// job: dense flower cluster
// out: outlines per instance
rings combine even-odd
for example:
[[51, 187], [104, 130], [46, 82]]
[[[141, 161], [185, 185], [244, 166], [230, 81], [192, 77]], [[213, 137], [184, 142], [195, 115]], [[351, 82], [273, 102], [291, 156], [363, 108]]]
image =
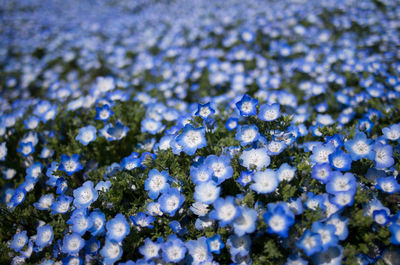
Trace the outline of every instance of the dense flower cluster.
[[293, 265], [316, 264], [399, 264], [400, 258], [400, 52], [400, 6], [396, 0], [230, 1], [73, 1], [45, 0], [40, 2], [24, 0], [6, 2], [1, 13], [5, 22], [0, 32], [0, 159], [1, 179], [0, 264], [93, 264], [150, 265], [171, 263], [201, 265], [234, 264], [278, 264]]

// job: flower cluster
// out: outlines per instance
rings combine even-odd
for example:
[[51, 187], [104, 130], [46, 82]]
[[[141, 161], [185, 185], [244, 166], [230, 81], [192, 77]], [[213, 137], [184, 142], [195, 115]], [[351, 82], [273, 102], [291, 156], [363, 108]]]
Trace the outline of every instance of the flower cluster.
[[61, 1], [45, 0], [39, 6], [28, 0], [5, 2], [4, 15], [5, 27], [0, 32], [0, 158], [1, 180], [0, 264], [114, 264], [129, 265], [182, 264], [205, 265], [230, 264], [400, 264], [400, 52], [400, 7], [396, 1], [313, 0], [309, 1], [213, 1], [96, 1], [96, 5], [85, 1]]

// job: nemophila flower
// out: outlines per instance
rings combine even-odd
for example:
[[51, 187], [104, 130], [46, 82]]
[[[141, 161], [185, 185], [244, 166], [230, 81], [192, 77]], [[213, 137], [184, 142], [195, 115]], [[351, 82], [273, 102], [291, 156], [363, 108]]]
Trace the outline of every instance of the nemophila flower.
[[320, 181], [325, 184], [328, 183], [330, 176], [330, 174], [332, 170], [329, 163], [324, 163], [320, 164], [317, 164], [312, 167], [312, 178], [316, 179]]
[[327, 264], [338, 265], [342, 264], [343, 253], [343, 249], [344, 248], [339, 245], [335, 245], [337, 246], [329, 247], [326, 251], [322, 251], [315, 254], [311, 257], [313, 264]]
[[338, 238], [335, 234], [336, 228], [334, 225], [330, 224], [323, 224], [320, 222], [314, 222], [312, 225], [312, 232], [320, 234], [322, 251], [326, 251], [329, 247], [333, 247], [337, 245], [338, 243]]
[[95, 127], [91, 125], [88, 126], [84, 127], [83, 127], [79, 129], [79, 132], [75, 139], [85, 146], [96, 139], [96, 135], [97, 131]]
[[343, 136], [340, 134], [334, 134], [336, 135], [326, 137], [326, 142], [329, 143], [327, 142], [333, 143], [336, 148], [338, 148], [342, 147], [344, 143], [343, 140]]
[[385, 225], [389, 223], [390, 221], [390, 217], [386, 211], [382, 209], [383, 210], [377, 210], [373, 211], [373, 213], [372, 217], [374, 221], [375, 222], [381, 225]]
[[342, 208], [344, 207], [353, 205], [354, 201], [355, 191], [351, 190], [347, 190], [349, 191], [339, 191], [334, 194], [334, 197], [331, 198], [330, 201], [339, 207]]
[[236, 180], [240, 185], [244, 187], [248, 185], [253, 179], [253, 172], [246, 171], [242, 171], [240, 174], [239, 178], [236, 179]]
[[96, 107], [96, 113], [95, 120], [107, 121], [114, 113], [110, 108], [111, 107], [107, 104], [106, 104], [101, 107]]
[[214, 219], [219, 221], [219, 226], [224, 227], [227, 225], [232, 223], [235, 218], [239, 215], [239, 212], [237, 207], [235, 204], [234, 198], [235, 197], [229, 196], [224, 199], [225, 198], [218, 198], [213, 204], [214, 209], [210, 213], [210, 218]]
[[99, 131], [101, 135], [107, 139], [109, 141], [113, 141], [120, 140], [126, 136], [129, 130], [129, 128], [123, 125], [121, 122], [117, 121], [115, 125], [116, 126], [113, 126], [110, 124], [105, 125], [105, 127]]
[[388, 227], [391, 233], [391, 235], [390, 242], [395, 245], [400, 245], [400, 225], [398, 224], [392, 224]]
[[296, 215], [302, 214], [304, 209], [303, 208], [303, 203], [301, 199], [302, 198], [290, 198], [286, 203], [290, 210]]
[[61, 154], [61, 159], [58, 169], [59, 170], [66, 172], [68, 176], [70, 176], [74, 173], [83, 169], [83, 165], [80, 163], [78, 154], [74, 154], [70, 156], [63, 154], [62, 156]]
[[285, 150], [287, 146], [285, 142], [283, 141], [277, 141], [273, 140], [273, 141], [268, 142], [267, 147], [268, 153], [270, 156], [277, 155], [278, 155]]
[[107, 192], [110, 188], [111, 186], [111, 182], [109, 181], [101, 181], [96, 184], [95, 189], [97, 191]]
[[256, 99], [251, 98], [249, 95], [245, 94], [240, 101], [236, 103], [236, 106], [239, 111], [240, 111], [240, 115], [246, 117], [257, 114], [256, 106], [258, 105], [258, 100]]
[[53, 240], [54, 236], [53, 229], [51, 225], [42, 225], [44, 226], [39, 226], [37, 229], [37, 234], [36, 238], [35, 243], [39, 248], [43, 248], [51, 244]]
[[240, 156], [240, 164], [250, 170], [260, 170], [265, 167], [268, 167], [270, 164], [270, 157], [269, 157], [267, 148], [260, 148], [256, 149], [251, 149], [243, 151], [241, 155]]
[[232, 256], [239, 254], [243, 256], [247, 255], [250, 252], [251, 242], [250, 236], [248, 235], [239, 236], [235, 234], [228, 236], [227, 242], [227, 246], [229, 246], [229, 251]]
[[[26, 157], [33, 153], [36, 150], [31, 142], [25, 143], [21, 142], [18, 148], [17, 147], [17, 152], [21, 153], [23, 157]], [[7, 152], [6, 150], [5, 153]]]
[[169, 227], [171, 228], [174, 233], [180, 236], [182, 236], [188, 232], [188, 230], [187, 229], [182, 227], [182, 226], [179, 221], [174, 220], [169, 223]]
[[373, 140], [367, 138], [367, 136], [362, 132], [357, 132], [352, 140], [348, 140], [344, 143], [345, 149], [349, 152], [351, 156], [354, 161], [364, 158], [369, 158], [367, 159], [373, 160], [375, 156], [375, 152], [373, 150], [373, 145], [372, 147]]
[[191, 240], [185, 243], [185, 245], [187, 248], [188, 252], [192, 259], [192, 263], [193, 265], [197, 264], [199, 265], [204, 263], [204, 262], [212, 260], [212, 256], [211, 254], [208, 250], [207, 242], [206, 241], [206, 237], [201, 237], [196, 240]]
[[311, 232], [311, 231], [307, 229], [303, 234], [301, 238], [297, 241], [296, 246], [304, 251], [307, 256], [310, 256], [322, 250], [322, 242], [320, 234]]
[[145, 181], [145, 190], [148, 191], [148, 194], [151, 199], [157, 199], [160, 193], [166, 192], [170, 187], [169, 183], [170, 177], [167, 171], [162, 171], [160, 172], [156, 169], [151, 169], [149, 172], [148, 177]]
[[234, 231], [236, 235], [241, 236], [247, 233], [252, 233], [255, 231], [256, 227], [257, 215], [257, 211], [253, 209], [245, 207], [239, 207], [239, 214], [235, 220], [234, 219], [233, 225]]
[[311, 162], [317, 164], [325, 163], [329, 162], [329, 155], [333, 153], [335, 151], [335, 147], [334, 144], [330, 143], [322, 144], [320, 143], [315, 146], [314, 146], [312, 150], [312, 154], [310, 157]]
[[143, 161], [144, 160], [138, 157], [137, 158], [137, 154], [133, 153], [127, 157], [125, 157], [123, 158], [121, 163], [120, 164], [121, 167], [127, 170], [132, 170], [140, 167]]
[[388, 177], [380, 177], [376, 179], [377, 185], [376, 183], [376, 188], [380, 189], [381, 190], [386, 193], [391, 194], [398, 192], [400, 189], [400, 184], [398, 184], [397, 180], [392, 176]]
[[260, 194], [267, 194], [275, 191], [279, 184], [279, 180], [277, 175], [275, 171], [271, 169], [265, 169], [267, 170], [256, 172], [254, 175], [253, 179], [254, 183], [250, 186], [251, 189]]
[[120, 213], [106, 223], [106, 228], [107, 232], [106, 235], [109, 240], [116, 242], [122, 242], [126, 236], [130, 233], [130, 228], [129, 224], [124, 216]]
[[201, 183], [195, 187], [194, 198], [197, 201], [206, 204], [212, 204], [219, 196], [221, 188], [216, 185], [213, 181], [207, 181], [209, 182], [205, 182]]
[[27, 244], [28, 240], [27, 231], [21, 231], [23, 232], [16, 233], [13, 238], [12, 243], [11, 241], [10, 248], [12, 249], [16, 252], [18, 252]]
[[184, 243], [175, 235], [171, 234], [168, 238], [166, 242], [162, 244], [162, 256], [164, 261], [166, 262], [177, 263], [181, 261], [185, 256], [187, 250]]
[[198, 104], [197, 112], [194, 114], [197, 116], [199, 116], [203, 118], [203, 119], [207, 119], [210, 115], [215, 113], [215, 110], [211, 107], [211, 103], [209, 102], [205, 104]]
[[239, 120], [236, 118], [230, 117], [232, 118], [230, 118], [226, 121], [225, 126], [229, 132], [230, 131], [234, 130], [238, 127], [239, 123]]
[[264, 220], [267, 225], [267, 232], [272, 234], [276, 234], [284, 238], [288, 237], [288, 232], [290, 228], [294, 223], [294, 215], [289, 208], [285, 203], [281, 203], [275, 204], [270, 203], [268, 206], [268, 210], [263, 216]]
[[348, 234], [348, 229], [347, 224], [349, 221], [349, 220], [337, 214], [332, 214], [326, 222], [326, 224], [331, 224], [335, 226], [335, 234], [339, 239], [340, 240], [344, 240], [347, 238]]
[[151, 229], [153, 228], [152, 222], [153, 223], [155, 219], [151, 216], [149, 216], [142, 212], [139, 212], [136, 216], [132, 216], [130, 217], [134, 225], [141, 227], [147, 227]]
[[43, 167], [42, 163], [38, 162], [36, 162], [31, 165], [31, 166], [26, 169], [26, 174], [27, 174], [26, 178], [31, 177], [36, 179], [41, 175]]
[[52, 186], [52, 187], [56, 186], [57, 179], [60, 177], [58, 176], [53, 175], [53, 171], [54, 173], [57, 169], [58, 171], [58, 163], [56, 162], [52, 162], [49, 166], [46, 172], [46, 176], [49, 178], [46, 182], [46, 185]]
[[315, 210], [322, 209], [320, 210], [325, 210], [325, 205], [324, 207], [325, 200], [324, 196], [317, 194], [315, 194], [311, 192], [307, 192], [307, 199], [305, 203], [305, 205], [308, 209]]
[[50, 158], [53, 156], [54, 152], [55, 151], [46, 147], [43, 147], [43, 148], [39, 156], [39, 158], [45, 159]]
[[61, 251], [66, 254], [73, 255], [78, 254], [80, 250], [84, 247], [85, 243], [85, 240], [81, 238], [81, 236], [80, 235], [76, 233], [74, 233], [64, 236]]
[[363, 118], [358, 120], [358, 126], [357, 128], [361, 131], [369, 133], [374, 125], [374, 124], [370, 119], [366, 118]]
[[97, 200], [98, 196], [98, 192], [94, 189], [94, 185], [92, 181], [87, 181], [83, 183], [81, 187], [74, 190], [73, 193], [74, 197], [74, 201], [73, 203], [75, 207], [80, 208], [86, 208], [90, 206], [90, 204]]
[[335, 195], [338, 192], [344, 192], [349, 191], [355, 194], [357, 187], [357, 182], [354, 175], [351, 173], [347, 173], [343, 174], [338, 171], [335, 171], [331, 173], [331, 175], [329, 181], [326, 185], [326, 191], [331, 194]]
[[89, 218], [87, 209], [85, 208], [81, 208], [74, 210], [70, 218], [67, 222], [67, 224], [73, 225], [71, 227], [72, 232], [77, 233], [82, 236], [86, 233], [86, 231], [90, 229], [90, 228], [93, 224], [91, 219]]
[[235, 136], [235, 139], [240, 142], [241, 146], [245, 146], [254, 142], [257, 141], [260, 136], [258, 129], [256, 125], [242, 125], [237, 128], [237, 132]]
[[373, 149], [375, 152], [375, 159], [374, 157], [375, 164], [377, 169], [385, 169], [391, 167], [394, 163], [393, 154], [393, 150], [392, 146], [387, 144], [383, 144], [379, 142], [378, 142], [374, 144]]
[[105, 243], [103, 247], [100, 251], [100, 255], [103, 257], [103, 261], [105, 265], [111, 264], [109, 265], [113, 264], [120, 259], [123, 253], [123, 252], [122, 248], [118, 242], [116, 242], [109, 240], [108, 241], [107, 237]]
[[54, 198], [53, 194], [48, 194], [46, 195], [42, 195], [38, 202], [36, 202], [33, 204], [35, 208], [37, 208], [39, 210], [50, 210], [50, 208], [54, 200]]
[[211, 168], [213, 171], [213, 179], [218, 185], [225, 181], [227, 179], [231, 178], [233, 175], [233, 169], [230, 164], [231, 162], [229, 157], [224, 155], [219, 156], [219, 157], [215, 155], [210, 155], [205, 159], [204, 164]]
[[188, 124], [183, 128], [183, 132], [176, 137], [176, 141], [181, 147], [182, 145], [182, 149], [186, 154], [190, 155], [194, 155], [198, 148], [199, 149], [207, 146], [207, 142], [205, 136], [205, 131], [204, 127], [194, 128], [192, 125]]
[[86, 241], [85, 246], [85, 254], [95, 255], [97, 254], [99, 249], [100, 249], [100, 241], [95, 238], [96, 237], [91, 237], [90, 239]]
[[141, 121], [141, 131], [143, 132], [147, 132], [153, 135], [157, 134], [158, 133], [163, 130], [163, 125], [160, 121], [150, 118], [146, 118]]
[[7, 155], [7, 151], [6, 142], [4, 142], [0, 144], [0, 161], [5, 161], [6, 155]]
[[63, 177], [59, 177], [56, 182], [56, 188], [57, 186], [56, 193], [57, 194], [64, 194], [68, 187], [68, 183], [67, 182]]
[[17, 173], [15, 169], [7, 168], [3, 170], [2, 171], [3, 175], [3, 179], [8, 180], [10, 180], [14, 178], [16, 174]]
[[308, 261], [305, 260], [300, 257], [291, 255], [290, 257], [289, 255], [289, 257], [284, 265], [308, 265]]
[[39, 125], [40, 119], [35, 116], [31, 116], [29, 117], [23, 121], [25, 128], [29, 130], [33, 130], [34, 129]]
[[59, 195], [61, 196], [57, 197], [56, 201], [53, 202], [50, 208], [52, 209], [51, 214], [61, 213], [62, 214], [66, 213], [69, 210], [71, 202], [73, 201], [73, 198], [69, 196], [63, 195]]
[[222, 240], [220, 234], [217, 234], [212, 237], [208, 238], [207, 238], [206, 242], [208, 247], [208, 251], [216, 254], [220, 254], [221, 250], [222, 249], [223, 249], [225, 245]]
[[105, 230], [104, 228], [105, 226], [106, 221], [105, 214], [99, 210], [94, 210], [89, 216], [89, 222], [93, 225], [89, 228], [89, 232], [94, 236], [102, 234]]
[[145, 260], [149, 260], [151, 259], [158, 258], [159, 256], [159, 252], [161, 248], [161, 244], [158, 242], [153, 242], [150, 238], [146, 238], [144, 241], [144, 245], [143, 245], [139, 248], [139, 252], [143, 255]]
[[400, 138], [400, 124], [393, 124], [388, 127], [386, 127], [382, 129], [382, 133], [383, 133], [385, 138], [392, 141], [398, 141]]
[[279, 181], [283, 181], [284, 180], [288, 182], [290, 182], [294, 177], [296, 172], [296, 168], [295, 167], [291, 167], [289, 164], [285, 163], [283, 163], [277, 171], [277, 174]]
[[197, 167], [193, 165], [190, 168], [190, 175], [192, 180], [195, 185], [199, 184], [203, 182], [206, 182], [210, 180], [213, 174], [213, 172], [211, 168], [204, 164], [200, 164], [202, 165], [198, 165]]
[[158, 200], [160, 204], [160, 210], [165, 213], [168, 213], [171, 217], [175, 215], [176, 211], [179, 210], [183, 203], [185, 199], [185, 197], [175, 188], [171, 188], [162, 194]]
[[329, 158], [329, 162], [333, 169], [341, 171], [347, 171], [351, 169], [351, 164], [352, 162], [351, 155], [348, 154], [339, 149], [336, 149], [336, 151], [332, 153], [328, 156]]
[[271, 104], [264, 104], [260, 105], [259, 112], [258, 116], [257, 114], [258, 119], [259, 119], [263, 121], [273, 121], [277, 119], [281, 116], [280, 106], [278, 103], [275, 103]]
[[9, 203], [8, 202], [7, 206], [9, 209], [13, 209], [14, 208], [20, 204], [25, 200], [26, 194], [26, 190], [22, 187], [17, 187], [19, 188], [15, 189]]

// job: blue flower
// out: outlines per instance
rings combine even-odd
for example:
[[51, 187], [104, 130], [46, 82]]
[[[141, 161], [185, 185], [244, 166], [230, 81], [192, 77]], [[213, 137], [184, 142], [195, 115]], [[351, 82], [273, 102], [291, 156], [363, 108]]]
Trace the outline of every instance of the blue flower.
[[176, 235], [172, 234], [168, 237], [168, 238], [166, 242], [162, 244], [162, 256], [164, 261], [170, 263], [177, 263], [181, 261], [185, 256], [185, 254], [187, 250], [184, 244]]
[[144, 241], [144, 245], [139, 248], [139, 252], [144, 256], [145, 260], [148, 260], [159, 257], [159, 252], [161, 248], [161, 244], [157, 242], [158, 243], [153, 242], [150, 238], [146, 238]]
[[338, 191], [334, 193], [334, 197], [329, 199], [331, 200], [330, 201], [336, 205], [341, 208], [348, 206], [352, 206], [354, 202], [355, 191], [353, 190], [349, 190], [345, 191]]
[[206, 104], [198, 104], [198, 108], [196, 113], [194, 114], [197, 116], [199, 116], [203, 118], [203, 119], [207, 119], [210, 115], [215, 113], [215, 110], [211, 107], [211, 103], [209, 102]]
[[300, 248], [305, 252], [307, 256], [310, 256], [322, 250], [322, 242], [320, 234], [311, 232], [311, 231], [307, 229], [303, 234], [302, 236], [296, 244], [298, 248]]
[[113, 264], [120, 259], [123, 253], [122, 247], [116, 242], [110, 240], [106, 238], [105, 243], [103, 247], [100, 251], [100, 255], [104, 258], [103, 260], [104, 264], [108, 265], [112, 265]]
[[321, 164], [317, 164], [312, 167], [312, 178], [316, 179], [320, 181], [325, 184], [328, 183], [328, 182], [330, 178], [330, 174], [332, 170], [329, 163], [323, 163]]
[[253, 172], [246, 171], [242, 171], [240, 174], [239, 178], [236, 179], [236, 180], [240, 185], [244, 187], [248, 185], [253, 179]]
[[222, 240], [220, 234], [217, 234], [212, 237], [208, 238], [207, 237], [206, 243], [207, 241], [208, 251], [216, 254], [220, 254], [221, 250], [223, 249], [225, 245]]
[[4, 142], [0, 144], [0, 161], [5, 161], [7, 153], [7, 151], [6, 142]]
[[257, 211], [253, 209], [245, 207], [239, 207], [238, 212], [239, 210], [239, 214], [233, 223], [233, 226], [235, 234], [239, 236], [242, 236], [247, 233], [252, 233], [255, 231], [256, 227], [257, 215]]
[[154, 135], [162, 131], [163, 129], [163, 125], [160, 121], [150, 118], [146, 118], [141, 121], [141, 132], [147, 132], [153, 135]]
[[75, 139], [85, 146], [96, 139], [96, 135], [97, 131], [95, 127], [91, 125], [88, 126], [84, 127], [83, 127], [79, 129], [79, 132]]
[[40, 121], [40, 119], [35, 116], [31, 116], [29, 117], [23, 121], [24, 125], [26, 129], [31, 130], [35, 129], [38, 125]]
[[253, 179], [255, 182], [249, 187], [253, 190], [260, 194], [267, 194], [275, 191], [279, 184], [279, 180], [277, 176], [276, 172], [271, 169], [265, 169], [267, 170], [256, 172], [254, 175]]
[[111, 141], [120, 140], [126, 136], [129, 130], [129, 128], [123, 125], [121, 122], [117, 121], [114, 127], [110, 124], [105, 125], [105, 127], [104, 128], [100, 130], [100, 134], [104, 137], [109, 141]]
[[66, 254], [70, 255], [74, 255], [79, 253], [79, 252], [85, 245], [85, 240], [81, 238], [81, 236], [80, 235], [76, 233], [74, 233], [64, 236], [61, 251]]
[[8, 202], [7, 207], [11, 209], [15, 208], [17, 206], [22, 203], [25, 199], [26, 195], [26, 189], [25, 191], [24, 187], [18, 187], [18, 188], [14, 190], [13, 194], [10, 201]]
[[74, 154], [70, 157], [67, 155], [63, 154], [61, 157], [60, 166], [59, 164], [58, 170], [60, 170], [66, 172], [68, 176], [70, 176], [74, 173], [83, 169], [83, 165], [80, 163], [78, 154]]
[[46, 195], [42, 195], [38, 202], [36, 202], [33, 204], [35, 208], [37, 208], [39, 210], [50, 210], [50, 208], [54, 200], [54, 198], [53, 194], [48, 194]]
[[262, 120], [263, 121], [273, 121], [279, 118], [281, 114], [280, 107], [281, 106], [277, 103], [272, 103], [274, 104], [264, 104], [260, 105], [259, 112], [258, 116], [257, 114], [258, 119]]
[[336, 151], [332, 153], [328, 156], [329, 158], [329, 162], [333, 169], [341, 171], [347, 171], [351, 169], [351, 164], [352, 162], [351, 155], [348, 154], [339, 149], [336, 149]]
[[211, 168], [204, 164], [202, 164], [195, 167], [193, 164], [190, 168], [190, 175], [192, 180], [195, 185], [199, 184], [203, 182], [206, 182], [210, 180], [213, 174], [213, 172]]
[[191, 240], [185, 243], [185, 244], [192, 259], [192, 263], [190, 264], [197, 265], [203, 264], [203, 262], [209, 261], [213, 258], [211, 254], [208, 250], [207, 241], [206, 237], [201, 237], [196, 240]]
[[213, 179], [218, 185], [225, 181], [227, 179], [231, 178], [233, 175], [233, 169], [231, 166], [230, 162], [230, 158], [227, 156], [222, 155], [218, 157], [219, 156], [213, 155], [208, 155], [204, 162], [207, 166], [213, 170]]
[[277, 174], [279, 181], [284, 181], [282, 180], [289, 182], [294, 178], [296, 172], [296, 168], [294, 167], [292, 167], [288, 164], [283, 162], [277, 171]]
[[142, 227], [147, 227], [151, 229], [153, 228], [152, 222], [153, 223], [155, 219], [151, 216], [149, 216], [142, 212], [139, 212], [136, 216], [132, 216], [130, 217], [134, 225]]
[[96, 113], [95, 120], [107, 121], [114, 113], [110, 108], [108, 104], [106, 104], [101, 107], [96, 107]]
[[224, 227], [227, 225], [232, 223], [235, 218], [239, 215], [239, 211], [234, 201], [234, 197], [230, 196], [229, 196], [224, 199], [223, 198], [219, 198], [213, 203], [214, 209], [214, 210], [210, 212], [210, 218], [214, 219], [219, 221], [219, 226]]
[[191, 125], [187, 124], [183, 129], [182, 133], [176, 137], [176, 142], [184, 149], [182, 149], [186, 154], [190, 155], [194, 155], [198, 148], [199, 149], [207, 146], [207, 142], [205, 136], [205, 131], [204, 127], [195, 128]]
[[12, 241], [10, 245], [10, 248], [14, 250], [16, 252], [18, 252], [27, 244], [28, 240], [27, 231], [23, 231], [19, 233], [17, 233], [15, 234]]
[[100, 241], [95, 238], [97, 237], [91, 237], [87, 242], [86, 240], [85, 249], [85, 254], [97, 255], [95, 254], [97, 254], [99, 249], [100, 249]]
[[237, 132], [235, 136], [235, 139], [240, 142], [241, 146], [245, 146], [254, 142], [258, 140], [260, 136], [258, 129], [256, 125], [242, 125], [237, 128]]
[[93, 223], [92, 224], [92, 219], [89, 218], [87, 208], [81, 208], [74, 210], [70, 217], [70, 219], [66, 223], [72, 225], [71, 229], [72, 231], [73, 232], [78, 234], [82, 236], [92, 227]]
[[329, 193], [334, 195], [338, 192], [342, 192], [349, 191], [355, 194], [357, 186], [357, 182], [354, 175], [351, 173], [345, 173], [344, 175], [338, 171], [334, 171], [333, 173], [332, 171], [329, 181], [326, 185], [326, 191]]
[[57, 179], [60, 177], [58, 176], [53, 175], [53, 171], [54, 173], [57, 169], [58, 171], [58, 163], [54, 161], [48, 166], [47, 172], [46, 170], [46, 175], [49, 179], [46, 182], [46, 184], [53, 187], [56, 186]]
[[43, 248], [51, 244], [53, 240], [54, 236], [53, 229], [51, 225], [44, 225], [37, 228], [37, 236], [35, 242], [35, 243], [39, 248]]
[[386, 127], [382, 129], [382, 133], [383, 133], [385, 138], [392, 141], [396, 141], [400, 140], [400, 124], [393, 124], [388, 127]]
[[396, 223], [394, 223], [389, 226], [389, 231], [390, 229], [391, 235], [390, 242], [395, 245], [400, 245], [400, 225]]
[[375, 222], [381, 225], [385, 225], [389, 223], [390, 221], [390, 217], [389, 217], [387, 212], [383, 209], [379, 210], [377, 210], [373, 211], [373, 215], [372, 217]]
[[256, 99], [251, 98], [249, 95], [245, 94], [240, 101], [236, 103], [236, 106], [240, 112], [240, 115], [246, 117], [257, 114], [256, 106], [258, 105], [258, 100]]
[[330, 224], [323, 224], [320, 222], [314, 222], [312, 225], [312, 232], [317, 233], [320, 235], [321, 239], [321, 243], [322, 251], [326, 251], [329, 247], [333, 247], [337, 246], [338, 242], [338, 238], [335, 234], [336, 228], [334, 225]]
[[144, 186], [145, 184], [144, 189], [149, 192], [148, 193], [149, 197], [154, 200], [158, 198], [159, 194], [167, 191], [170, 187], [169, 183], [168, 183], [170, 180], [170, 176], [169, 176], [167, 171], [162, 171], [160, 172], [156, 169], [151, 169], [149, 172], [148, 177], [145, 181]]
[[93, 224], [92, 225], [89, 229], [89, 232], [94, 236], [100, 235], [106, 230], [104, 229], [106, 221], [105, 214], [99, 210], [97, 209], [98, 210], [94, 210], [89, 216], [89, 222]]
[[91, 204], [92, 203], [97, 200], [98, 196], [98, 192], [94, 189], [94, 185], [92, 181], [87, 181], [83, 183], [81, 187], [74, 190], [73, 193], [74, 197], [74, 201], [73, 203], [75, 207], [80, 208], [88, 208]]
[[109, 240], [116, 242], [122, 242], [126, 236], [130, 233], [130, 228], [129, 224], [123, 214], [119, 213], [112, 219], [107, 222], [106, 225], [107, 234], [106, 235]]
[[251, 242], [250, 236], [246, 234], [247, 235], [240, 236], [233, 234], [228, 237], [227, 242], [227, 246], [229, 246], [229, 250], [231, 255], [234, 256], [238, 254], [242, 255], [240, 256], [244, 256], [246, 255], [250, 252]]
[[239, 122], [237, 121], [240, 121], [236, 118], [232, 117], [230, 118], [226, 121], [225, 126], [229, 132], [230, 131], [235, 130], [238, 126]]
[[284, 238], [287, 238], [289, 229], [294, 223], [294, 214], [285, 203], [281, 202], [273, 205], [273, 203], [268, 204], [268, 210], [263, 216], [264, 220], [268, 227], [267, 229], [268, 233], [276, 234]]
[[386, 145], [379, 142], [378, 142], [374, 145], [373, 149], [375, 152], [375, 159], [374, 157], [376, 168], [379, 169], [385, 169], [390, 167], [394, 164], [393, 153], [393, 149], [391, 145], [386, 144]]
[[397, 181], [393, 176], [389, 176], [391, 177], [379, 177], [375, 180], [377, 181], [376, 187], [386, 193], [391, 194], [398, 192], [400, 190], [400, 186]]
[[209, 182], [205, 182], [201, 183], [195, 187], [194, 198], [197, 201], [206, 204], [212, 204], [219, 196], [221, 188], [216, 185], [213, 181], [207, 181]]
[[140, 167], [143, 161], [143, 159], [138, 157], [138, 155], [137, 153], [133, 153], [127, 157], [123, 158], [121, 163], [120, 164], [121, 167], [127, 170], [132, 170]]
[[375, 156], [375, 152], [372, 150], [372, 146], [373, 140], [367, 138], [367, 137], [363, 132], [359, 132], [357, 133], [356, 133], [353, 139], [345, 142], [344, 145], [346, 149], [350, 154], [353, 160], [355, 161], [363, 158], [367, 158], [371, 160], [373, 160]]
[[69, 196], [63, 195], [59, 195], [61, 196], [57, 197], [56, 201], [52, 203], [51, 207], [50, 207], [52, 211], [51, 210], [51, 214], [61, 213], [62, 214], [68, 212], [70, 205], [73, 200], [73, 198]]
[[185, 199], [185, 197], [175, 188], [170, 188], [169, 190], [162, 194], [158, 200], [160, 204], [160, 208], [162, 212], [167, 213], [168, 213], [171, 217], [175, 215], [176, 211], [179, 210], [183, 203]]
[[317, 145], [313, 147], [312, 151], [312, 155], [310, 157], [311, 162], [317, 164], [325, 163], [329, 162], [329, 155], [333, 153], [335, 150], [336, 149], [333, 143], [328, 143], [324, 144], [318, 143]]
[[349, 221], [349, 220], [345, 218], [340, 216], [337, 214], [332, 214], [326, 222], [326, 224], [331, 224], [335, 226], [335, 234], [339, 239], [340, 240], [344, 240], [347, 238], [348, 234], [349, 230], [348, 232], [347, 224]]
[[[31, 142], [23, 143], [22, 141], [17, 149], [18, 152], [22, 154], [23, 157], [26, 157], [33, 153], [36, 150]], [[7, 148], [5, 152], [6, 154], [7, 152]], [[2, 152], [4, 152], [3, 150]]]

